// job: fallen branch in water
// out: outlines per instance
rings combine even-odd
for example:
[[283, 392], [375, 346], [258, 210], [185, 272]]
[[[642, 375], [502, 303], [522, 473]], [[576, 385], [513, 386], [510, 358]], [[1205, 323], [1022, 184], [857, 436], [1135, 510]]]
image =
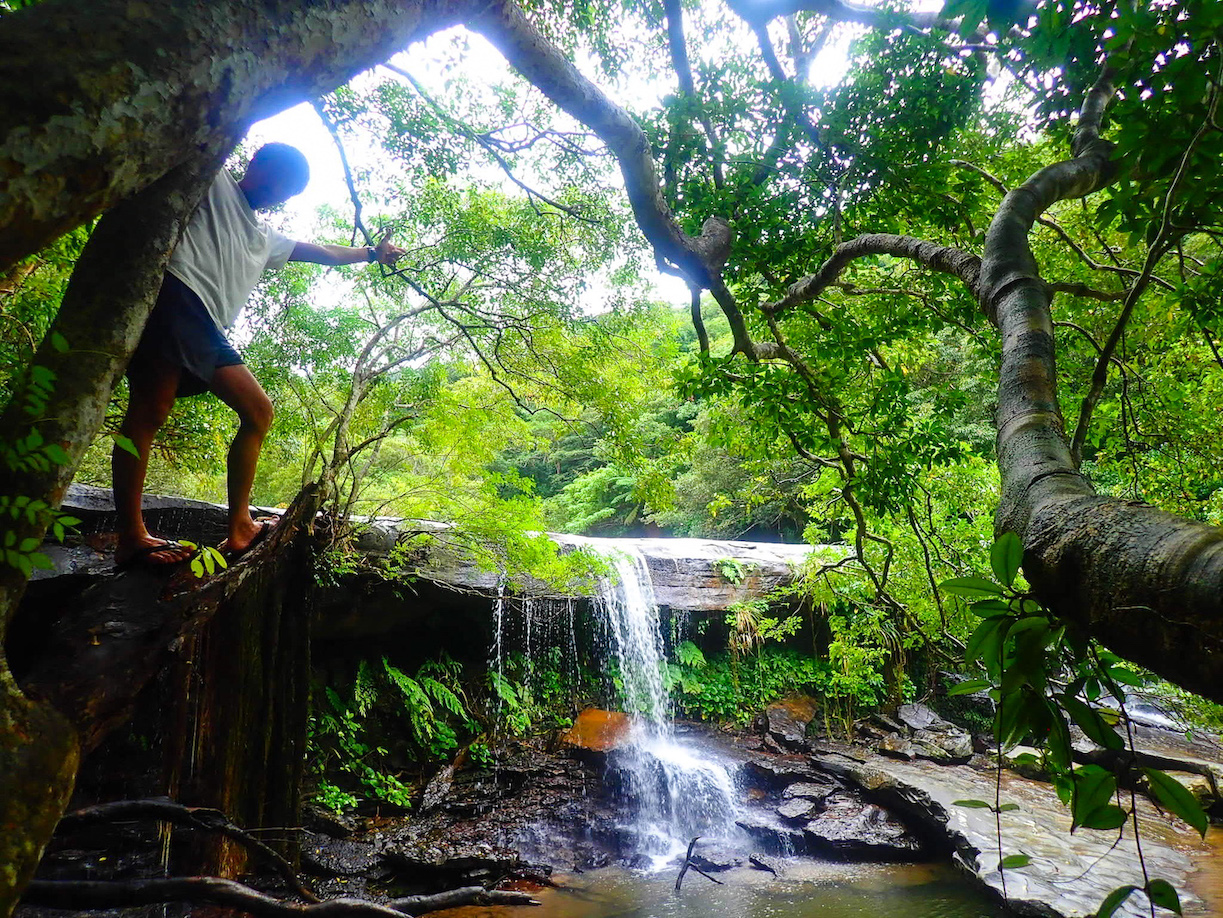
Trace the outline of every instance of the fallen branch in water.
[[701, 869], [691, 862], [693, 851], [700, 836], [696, 836], [691, 839], [683, 864], [679, 872], [675, 885], [675, 891], [680, 892], [682, 881], [688, 869], [691, 869], [717, 885], [725, 885], [722, 881], [718, 880]]

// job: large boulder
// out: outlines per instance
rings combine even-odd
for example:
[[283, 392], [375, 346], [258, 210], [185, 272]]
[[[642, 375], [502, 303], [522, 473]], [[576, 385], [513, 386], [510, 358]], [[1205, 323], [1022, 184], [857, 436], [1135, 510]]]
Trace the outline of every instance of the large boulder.
[[788, 696], [768, 706], [761, 716], [762, 725], [765, 733], [772, 738], [783, 749], [791, 751], [807, 751], [810, 745], [807, 738], [808, 729], [819, 710], [818, 702], [809, 696], [796, 694]]
[[917, 860], [926, 854], [926, 845], [903, 822], [881, 807], [863, 801], [855, 795], [840, 793], [829, 798], [820, 814], [804, 826], [804, 834], [809, 851], [856, 860]]
[[943, 719], [927, 706], [919, 704], [901, 705], [897, 713], [897, 719], [912, 731], [909, 748], [914, 756], [942, 762], [963, 764], [973, 755], [972, 737], [968, 732]]
[[604, 756], [628, 742], [633, 727], [631, 718], [625, 713], [607, 711], [595, 708], [587, 708], [580, 713], [569, 730], [560, 736], [560, 744], [577, 752]]

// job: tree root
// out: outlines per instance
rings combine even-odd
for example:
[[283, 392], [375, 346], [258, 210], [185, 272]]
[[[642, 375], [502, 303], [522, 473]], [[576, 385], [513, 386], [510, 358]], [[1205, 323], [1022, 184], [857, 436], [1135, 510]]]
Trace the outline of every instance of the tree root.
[[164, 798], [154, 798], [108, 802], [80, 809], [66, 815], [60, 819], [57, 831], [97, 822], [150, 818], [203, 831], [214, 831], [265, 857], [297, 894], [311, 904], [320, 901], [314, 892], [301, 880], [292, 866], [280, 853], [231, 822], [222, 811], [210, 808], [189, 807]]
[[279, 900], [235, 881], [209, 877], [185, 877], [105, 881], [34, 880], [26, 888], [22, 903], [50, 908], [88, 911], [175, 902], [205, 903], [238, 909], [257, 918], [411, 918], [415, 915], [466, 905], [540, 905], [539, 901], [524, 892], [485, 889], [480, 886], [464, 887], [436, 894], [400, 898], [385, 905], [357, 898], [339, 898], [304, 904]]
[[459, 888], [436, 894], [413, 896], [392, 900], [389, 904], [392, 908], [418, 915], [465, 905], [538, 905], [542, 904], [526, 892], [498, 890], [486, 890], [481, 885]]
[[405, 912], [366, 900], [342, 898], [307, 904], [281, 901], [235, 881], [209, 877], [184, 877], [125, 880], [121, 881], [74, 881], [36, 880], [28, 884], [22, 903], [58, 909], [97, 910], [176, 902], [205, 903], [238, 909], [258, 918], [405, 918]]

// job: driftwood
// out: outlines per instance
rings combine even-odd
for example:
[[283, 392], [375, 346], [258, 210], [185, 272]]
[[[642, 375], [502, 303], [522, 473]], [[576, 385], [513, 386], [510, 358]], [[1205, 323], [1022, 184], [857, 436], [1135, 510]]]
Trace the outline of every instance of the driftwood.
[[67, 814], [60, 821], [56, 831], [70, 831], [79, 826], [95, 823], [140, 819], [154, 819], [203, 831], [215, 832], [234, 840], [265, 858], [299, 896], [312, 904], [320, 901], [311, 889], [302, 882], [287, 859], [263, 842], [238, 827], [219, 810], [199, 807], [188, 807], [166, 799], [144, 799], [111, 802], [83, 808]]
[[710, 875], [692, 863], [691, 859], [697, 841], [699, 840], [700, 836], [696, 836], [691, 839], [685, 858], [676, 880], [675, 887], [675, 891], [680, 892], [682, 881], [687, 871], [691, 869], [717, 885], [725, 885], [723, 882]]
[[481, 886], [469, 886], [430, 895], [411, 896], [392, 900], [389, 904], [392, 908], [417, 915], [467, 905], [526, 905], [537, 906], [542, 904], [526, 892], [498, 890], [487, 890]]
[[23, 897], [22, 903], [50, 908], [89, 911], [178, 902], [216, 905], [239, 910], [259, 918], [403, 918], [466, 905], [488, 905], [537, 906], [541, 903], [525, 892], [484, 889], [480, 886], [464, 887], [436, 894], [405, 897], [384, 905], [363, 899], [339, 898], [304, 904], [279, 900], [235, 881], [209, 877], [184, 877], [110, 881], [77, 881], [37, 880], [30, 883]]
[[74, 881], [34, 880], [27, 887], [22, 899], [23, 904], [78, 911], [89, 911], [178, 902], [216, 905], [239, 910], [260, 918], [404, 918], [407, 913], [366, 900], [341, 898], [308, 904], [281, 901], [235, 881], [209, 877], [184, 877], [107, 881]]

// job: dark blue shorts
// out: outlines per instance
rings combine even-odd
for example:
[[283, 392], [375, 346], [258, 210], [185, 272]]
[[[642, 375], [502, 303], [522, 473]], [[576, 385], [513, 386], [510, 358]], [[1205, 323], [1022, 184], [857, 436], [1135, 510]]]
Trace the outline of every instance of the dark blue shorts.
[[197, 395], [209, 390], [213, 373], [217, 368], [240, 364], [244, 361], [212, 319], [198, 295], [174, 275], [166, 273], [157, 300], [127, 371], [129, 375], [147, 370], [156, 371], [167, 364], [181, 368], [182, 373], [176, 397]]

